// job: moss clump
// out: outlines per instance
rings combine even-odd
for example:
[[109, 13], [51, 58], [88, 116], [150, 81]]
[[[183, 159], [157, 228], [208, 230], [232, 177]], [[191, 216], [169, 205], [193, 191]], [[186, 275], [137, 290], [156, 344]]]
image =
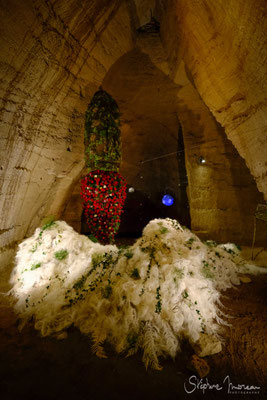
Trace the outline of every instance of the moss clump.
[[124, 256], [129, 259], [133, 257], [133, 255], [134, 255], [132, 251], [128, 250], [127, 249], [125, 253], [124, 251]]
[[75, 290], [79, 290], [83, 288], [81, 287], [83, 287], [86, 280], [86, 278], [83, 274], [82, 276], [73, 286], [73, 287]]
[[99, 264], [105, 260], [105, 257], [106, 253], [104, 254], [94, 253], [92, 256], [92, 265], [94, 270]]
[[192, 237], [188, 239], [185, 243], [186, 246], [190, 249], [191, 249], [193, 244], [195, 240], [195, 239], [196, 238]]
[[210, 265], [204, 260], [202, 261], [203, 265], [202, 269], [201, 271], [203, 276], [208, 279], [212, 279], [214, 278], [214, 274], [212, 273]]
[[68, 251], [63, 249], [62, 250], [58, 250], [60, 251], [55, 252], [54, 256], [57, 260], [61, 260], [60, 261], [65, 259], [68, 255]]
[[208, 247], [216, 247], [217, 245], [217, 243], [215, 241], [211, 240], [206, 240], [208, 241], [204, 242]]
[[170, 231], [169, 230], [169, 229], [162, 225], [164, 224], [161, 222], [158, 223], [158, 224], [160, 228], [160, 234], [164, 234]]
[[98, 239], [92, 234], [88, 235], [88, 237], [92, 242], [97, 243], [98, 243]]
[[167, 228], [163, 226], [163, 227], [160, 228], [160, 232], [161, 234], [165, 234], [165, 233], [169, 232], [168, 228]]
[[42, 232], [44, 231], [51, 228], [52, 227], [56, 224], [55, 221], [55, 217], [52, 215], [48, 216], [46, 216], [42, 221], [42, 225], [40, 234], [44, 233]]
[[41, 263], [39, 262], [40, 263], [33, 264], [30, 269], [32, 271], [37, 269], [41, 267]]

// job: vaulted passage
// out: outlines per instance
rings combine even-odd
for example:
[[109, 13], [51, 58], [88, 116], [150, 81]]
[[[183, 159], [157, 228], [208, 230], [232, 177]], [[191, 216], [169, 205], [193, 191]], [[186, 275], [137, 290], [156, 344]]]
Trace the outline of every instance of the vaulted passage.
[[[264, 63], [266, 49], [263, 45], [266, 30], [264, 1], [260, 1], [257, 8], [250, 2], [232, 1], [229, 7], [220, 2], [168, 1], [164, 4], [156, 1], [100, 1], [82, 2], [80, 6], [70, 1], [47, 2], [40, 0], [33, 5], [29, 0], [20, 4], [15, 0], [2, 4], [1, 85], [1, 209], [1, 270], [7, 280], [6, 266], [10, 264], [17, 243], [26, 235], [30, 235], [44, 216], [54, 214], [58, 219], [64, 210], [70, 214], [68, 219], [78, 230], [82, 206], [74, 199], [79, 189], [74, 187], [83, 172], [83, 135], [84, 113], [94, 93], [102, 83], [113, 92], [115, 98], [127, 100], [121, 105], [125, 118], [123, 132], [124, 170], [130, 181], [141, 172], [141, 166], [156, 170], [157, 177], [156, 184], [147, 175], [137, 189], [150, 191], [150, 185], [158, 192], [164, 190], [168, 180], [178, 173], [177, 167], [169, 174], [164, 164], [176, 162], [175, 156], [146, 164], [139, 164], [142, 160], [166, 154], [174, 147], [163, 130], [167, 129], [177, 139], [178, 119], [182, 125], [189, 183], [188, 194], [192, 227], [197, 233], [222, 241], [233, 240], [245, 244], [252, 243], [253, 219], [257, 204], [265, 203], [257, 188], [266, 195], [266, 120], [264, 114], [265, 103], [261, 99], [265, 92]], [[138, 148], [143, 147], [141, 155], [132, 155], [134, 168], [126, 167], [127, 156]], [[205, 168], [196, 168], [195, 160], [209, 152]], [[258, 245], [262, 245], [266, 230], [260, 225], [257, 232]], [[131, 95], [139, 96], [140, 120], [133, 114], [136, 101]], [[155, 108], [150, 118], [145, 118], [148, 105], [152, 111], [152, 96]], [[69, 202], [76, 205], [75, 213], [68, 206]], [[151, 15], [159, 22], [150, 24]], [[161, 126], [166, 119], [170, 119], [166, 127]], [[127, 122], [128, 117], [134, 117], [133, 122]], [[232, 141], [236, 151], [226, 136]]]
[[[2, 0], [0, 6], [0, 220], [0, 292], [4, 293], [11, 288], [9, 281], [19, 244], [26, 238], [30, 238], [48, 216], [65, 221], [79, 233], [90, 233], [90, 228], [85, 222], [80, 191], [81, 180], [88, 172], [85, 163], [84, 124], [87, 107], [100, 87], [115, 100], [120, 110], [121, 156], [119, 172], [127, 182], [127, 194], [116, 245], [132, 244], [134, 240], [141, 237], [143, 228], [154, 218], [171, 218], [188, 228], [204, 242], [211, 239], [219, 244], [230, 242], [242, 247], [241, 257], [266, 268], [267, 252], [267, 130], [266, 107], [267, 9], [265, 0], [154, 0], [24, 0]], [[263, 389], [266, 382], [263, 347], [266, 324], [262, 317], [266, 303], [263, 295], [265, 278], [256, 277], [245, 287], [250, 278], [244, 275], [239, 295], [229, 288], [229, 299], [224, 302], [227, 307], [233, 306], [235, 317], [232, 328], [225, 333], [227, 343], [222, 353], [210, 357], [212, 383], [224, 378], [219, 372], [221, 364], [223, 374], [231, 375], [235, 383], [257, 384]], [[77, 349], [79, 355], [86, 352], [82, 338], [72, 326], [66, 342], [41, 341], [29, 326], [22, 334], [18, 359], [14, 348], [19, 340], [8, 298], [1, 296], [1, 318], [0, 333], [8, 349], [4, 357], [10, 376], [14, 373], [19, 386], [21, 373], [13, 366], [17, 364], [24, 377], [23, 357], [30, 369], [36, 369], [38, 364], [29, 362], [31, 356], [46, 360], [40, 367], [40, 376], [52, 365], [54, 349], [59, 383], [63, 378], [72, 382], [79, 377], [69, 372], [59, 373], [65, 358], [68, 366]], [[108, 398], [99, 377], [105, 375], [102, 368], [113, 369], [109, 379], [128, 382], [131, 388], [126, 398], [140, 397], [135, 389], [137, 380], [143, 383], [146, 398], [155, 398], [158, 392], [165, 398], [177, 399], [184, 390], [184, 381], [188, 379], [186, 367], [182, 370], [182, 379], [176, 384], [177, 372], [191, 355], [185, 344], [184, 353], [175, 366], [166, 360], [161, 390], [152, 384], [161, 376], [154, 373], [152, 381], [138, 366], [138, 359], [124, 363], [119, 356], [104, 364], [91, 355], [85, 363], [86, 371], [93, 368], [100, 395], [94, 398]], [[51, 385], [51, 399], [64, 397], [85, 398], [88, 389], [82, 372], [82, 389], [67, 390], [63, 383]], [[17, 399], [18, 391], [12, 389], [11, 378], [6, 373], [3, 400]], [[110, 398], [119, 399], [127, 392], [126, 386], [119, 390], [112, 384], [114, 391]], [[134, 263], [134, 252], [129, 251], [121, 263]], [[138, 282], [140, 259], [134, 267], [131, 277]], [[33, 271], [42, 267], [38, 260], [24, 269]], [[162, 202], [164, 194], [172, 196], [173, 204], [167, 205]], [[160, 284], [155, 288], [158, 308], [161, 303]], [[210, 271], [202, 259], [207, 280], [211, 278]], [[184, 247], [192, 251], [193, 235]], [[24, 346], [34, 346], [28, 359]], [[37, 397], [35, 384], [35, 399], [49, 398], [48, 392]], [[83, 371], [83, 363], [75, 359], [76, 368]], [[188, 301], [185, 288], [180, 292], [183, 301]], [[160, 224], [163, 237], [169, 228]], [[33, 373], [41, 388], [45, 383]], [[33, 258], [43, 233], [31, 254]], [[29, 391], [24, 388], [23, 395], [29, 399]], [[155, 255], [151, 249], [149, 265]], [[166, 394], [169, 383], [174, 389]], [[134, 376], [132, 383], [129, 378], [132, 372]], [[215, 242], [208, 242], [207, 246], [213, 246]], [[164, 241], [163, 250], [169, 247]]]

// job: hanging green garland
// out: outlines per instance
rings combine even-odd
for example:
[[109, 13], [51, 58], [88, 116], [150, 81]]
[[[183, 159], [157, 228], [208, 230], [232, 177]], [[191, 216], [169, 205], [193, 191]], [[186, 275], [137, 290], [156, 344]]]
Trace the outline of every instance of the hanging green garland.
[[95, 94], [91, 102], [88, 107], [86, 114], [85, 127], [85, 153], [86, 165], [90, 171], [95, 170], [118, 171], [121, 160], [120, 121], [119, 120], [120, 115], [117, 103], [109, 94], [100, 88]]

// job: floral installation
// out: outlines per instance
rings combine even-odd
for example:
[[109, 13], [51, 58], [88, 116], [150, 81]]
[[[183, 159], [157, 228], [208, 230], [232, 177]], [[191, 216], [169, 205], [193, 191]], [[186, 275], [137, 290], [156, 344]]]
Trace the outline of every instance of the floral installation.
[[222, 291], [240, 283], [239, 273], [266, 273], [266, 269], [247, 264], [240, 256], [240, 251], [235, 244], [218, 245], [213, 241], [203, 242], [187, 228], [181, 226], [177, 221], [169, 219], [157, 219], [152, 221], [144, 228], [142, 236], [131, 246], [118, 248], [114, 245], [103, 245], [94, 242], [84, 235], [79, 234], [63, 221], [52, 222], [36, 230], [33, 236], [23, 241], [19, 246], [11, 281], [12, 286], [11, 293], [16, 299], [15, 310], [19, 316], [21, 329], [27, 322], [32, 322], [42, 336], [55, 335], [61, 338], [68, 328], [73, 325], [93, 341], [92, 351], [100, 357], [106, 357], [105, 344], [110, 343], [117, 353], [127, 356], [141, 350], [145, 366], [160, 369], [159, 357], [176, 357], [181, 348], [181, 344], [185, 339], [194, 345], [202, 335], [220, 335], [219, 327], [225, 317], [220, 299]]
[[126, 183], [124, 178], [120, 175], [118, 171], [121, 159], [121, 151], [119, 111], [117, 104], [113, 98], [101, 88], [94, 95], [86, 113], [85, 124], [85, 156], [86, 164], [90, 172], [81, 180], [81, 195], [83, 202], [86, 221], [93, 235], [101, 243], [112, 243], [119, 228], [121, 215], [126, 197]]
[[118, 172], [112, 171], [95, 170], [86, 175], [81, 182], [81, 195], [84, 205], [84, 209], [85, 217], [91, 232], [98, 241], [102, 243], [109, 243], [114, 241], [114, 237], [119, 228], [120, 222], [120, 217], [123, 211], [123, 207], [126, 197], [126, 181]]

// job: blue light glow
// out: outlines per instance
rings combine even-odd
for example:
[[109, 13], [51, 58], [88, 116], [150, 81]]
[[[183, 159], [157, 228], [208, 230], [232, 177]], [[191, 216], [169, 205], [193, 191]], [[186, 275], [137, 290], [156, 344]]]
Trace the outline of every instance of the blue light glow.
[[162, 201], [162, 202], [165, 206], [169, 206], [173, 205], [174, 201], [174, 200], [173, 196], [172, 196], [168, 194], [167, 194], [163, 196]]

